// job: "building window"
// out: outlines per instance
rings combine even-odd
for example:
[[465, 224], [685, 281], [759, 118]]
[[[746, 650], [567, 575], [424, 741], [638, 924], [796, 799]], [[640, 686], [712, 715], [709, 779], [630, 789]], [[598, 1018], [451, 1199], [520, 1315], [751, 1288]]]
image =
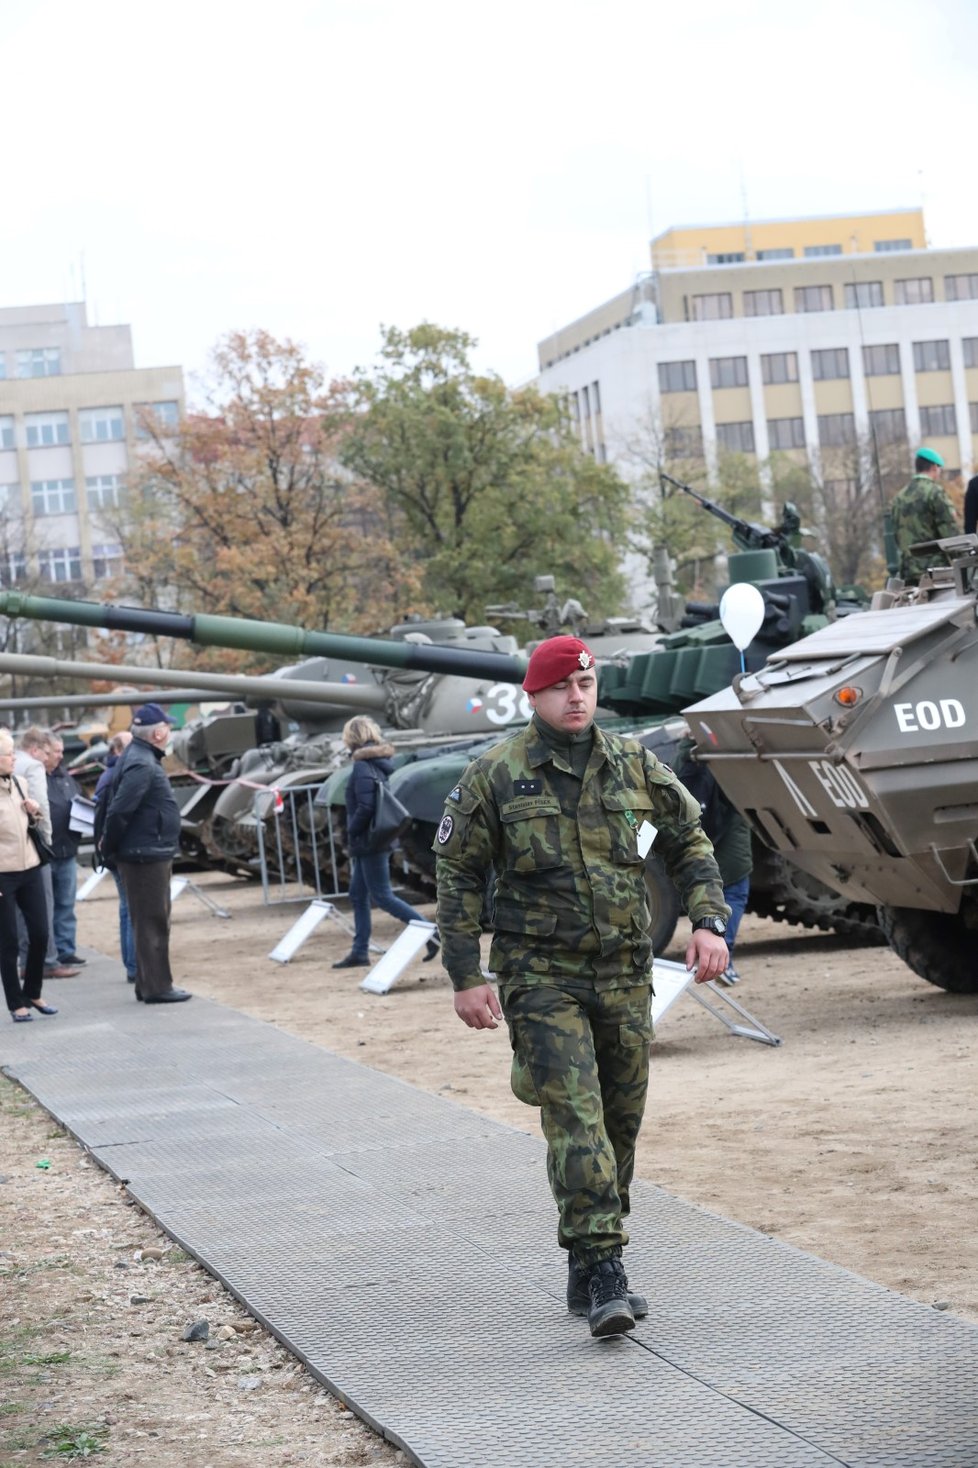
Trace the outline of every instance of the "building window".
[[716, 424], [717, 441], [720, 448], [728, 452], [745, 453], [755, 453], [755, 445], [753, 425], [750, 421]]
[[800, 417], [767, 419], [769, 445], [771, 450], [786, 450], [805, 447], [804, 419]]
[[879, 281], [845, 283], [844, 289], [845, 309], [856, 309], [880, 307], [884, 305], [883, 284]]
[[815, 380], [825, 380], [848, 379], [850, 375], [848, 351], [845, 347], [836, 349], [812, 350], [811, 355], [812, 374]]
[[934, 340], [930, 341], [914, 342], [913, 347], [915, 372], [920, 372], [944, 370], [948, 370], [950, 366], [949, 351], [949, 344], [947, 340]]
[[82, 409], [79, 413], [79, 432], [82, 443], [123, 440], [125, 436], [125, 426], [122, 406]]
[[883, 240], [874, 242], [874, 251], [879, 252], [889, 252], [907, 250], [914, 248], [910, 239], [894, 239], [892, 240]]
[[0, 352], [0, 380], [5, 380], [7, 375], [6, 370], [6, 360], [4, 355]]
[[74, 512], [76, 508], [74, 482], [71, 478], [35, 481], [31, 482], [32, 508], [35, 516], [42, 516]]
[[804, 246], [804, 256], [809, 258], [831, 256], [837, 256], [842, 254], [842, 248], [841, 244], [821, 244], [821, 245]]
[[762, 381], [766, 385], [780, 384], [798, 381], [798, 367], [797, 354], [793, 352], [766, 354], [761, 356]]
[[784, 314], [783, 294], [780, 288], [762, 290], [748, 291], [743, 291], [743, 307], [744, 315], [750, 317]]
[[899, 279], [894, 282], [894, 304], [901, 305], [925, 304], [934, 302], [933, 282], [930, 277], [917, 277], [919, 278]]
[[63, 445], [70, 443], [68, 412], [25, 414], [26, 438], [28, 447]]
[[707, 265], [720, 265], [738, 263], [744, 262], [746, 257], [744, 252], [722, 252], [718, 253], [707, 253]]
[[86, 497], [90, 509], [106, 510], [119, 508], [122, 501], [123, 491], [122, 476], [118, 474], [86, 476]]
[[834, 309], [833, 291], [831, 285], [797, 286], [794, 291], [795, 312], [802, 313], [826, 311]]
[[963, 363], [966, 368], [971, 368], [978, 367], [978, 338], [962, 338], [963, 358]]
[[872, 434], [877, 442], [889, 444], [905, 441], [907, 436], [904, 409], [895, 409], [871, 411], [869, 415], [869, 423]]
[[34, 378], [61, 375], [60, 349], [56, 348], [19, 349], [16, 354], [17, 372], [18, 378]]
[[81, 571], [80, 547], [67, 547], [50, 550], [42, 550], [38, 552], [38, 560], [41, 579], [53, 582], [81, 581]]
[[728, 319], [733, 318], [732, 296], [729, 292], [696, 295], [692, 296], [692, 320], [705, 320]]
[[829, 447], [851, 445], [856, 441], [854, 414], [850, 413], [818, 415], [818, 434], [820, 446]]
[[22, 552], [0, 552], [0, 587], [8, 588], [26, 579], [27, 572], [26, 557]]
[[743, 387], [748, 385], [748, 377], [747, 360], [745, 355], [710, 359], [710, 367], [711, 385], [714, 389], [725, 388]]
[[863, 351], [864, 374], [868, 376], [895, 375], [900, 374], [900, 359], [899, 348], [897, 344], [864, 346]]
[[972, 434], [978, 434], [978, 402], [970, 402], [969, 406], [970, 426]]
[[660, 392], [664, 393], [696, 391], [696, 363], [692, 360], [672, 362], [661, 362], [658, 366]]
[[757, 251], [756, 258], [760, 261], [771, 261], [789, 259], [794, 258], [794, 249], [790, 248], [778, 247], [779, 248], [762, 249]]
[[158, 433], [164, 434], [178, 428], [180, 415], [179, 403], [175, 401], [135, 404], [136, 428], [136, 435], [140, 440], [152, 437], [152, 428]]
[[119, 544], [105, 544], [101, 545], [93, 545], [92, 550], [94, 580], [100, 580], [107, 579], [117, 574], [122, 568], [123, 547]]
[[665, 430], [663, 440], [663, 452], [668, 461], [680, 459], [703, 459], [703, 446], [702, 429], [699, 425], [691, 427], [672, 427]]
[[15, 443], [14, 434], [14, 419], [12, 415], [4, 415], [0, 417], [0, 449], [9, 449], [13, 448]]
[[591, 398], [595, 415], [601, 414], [601, 405], [599, 383], [595, 380], [591, 385]]
[[955, 408], [953, 404], [922, 406], [919, 408], [921, 433], [926, 437], [935, 436], [956, 436], [957, 430]]
[[978, 298], [978, 274], [959, 274], [944, 276], [945, 297], [948, 302]]

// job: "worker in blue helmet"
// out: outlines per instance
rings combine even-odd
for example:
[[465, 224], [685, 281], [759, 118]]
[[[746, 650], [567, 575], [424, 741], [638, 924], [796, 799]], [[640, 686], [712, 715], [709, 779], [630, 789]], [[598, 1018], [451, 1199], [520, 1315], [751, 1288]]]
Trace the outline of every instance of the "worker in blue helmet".
[[900, 575], [907, 584], [916, 584], [926, 569], [946, 564], [946, 559], [939, 551], [911, 554], [910, 546], [961, 534], [952, 504], [940, 482], [945, 461], [936, 450], [923, 446], [916, 451], [913, 479], [895, 496], [891, 506], [892, 525], [900, 558]]

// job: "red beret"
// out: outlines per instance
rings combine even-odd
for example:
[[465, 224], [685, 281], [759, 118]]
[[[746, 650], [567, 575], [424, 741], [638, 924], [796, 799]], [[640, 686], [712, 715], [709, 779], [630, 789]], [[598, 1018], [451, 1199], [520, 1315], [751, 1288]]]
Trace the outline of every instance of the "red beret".
[[594, 655], [583, 641], [573, 636], [562, 635], [551, 638], [539, 644], [532, 653], [522, 687], [528, 693], [536, 693], [561, 681], [573, 673], [594, 668], [595, 662]]

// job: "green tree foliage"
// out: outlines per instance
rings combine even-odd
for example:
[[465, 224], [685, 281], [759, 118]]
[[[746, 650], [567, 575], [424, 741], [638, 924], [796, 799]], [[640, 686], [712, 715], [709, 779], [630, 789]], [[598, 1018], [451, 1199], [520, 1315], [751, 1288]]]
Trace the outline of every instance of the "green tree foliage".
[[[382, 497], [342, 468], [337, 457], [349, 421], [341, 390], [329, 386], [296, 344], [255, 331], [231, 333], [214, 350], [206, 411], [190, 415], [175, 435], [149, 417], [145, 420], [152, 447], [130, 482], [126, 508], [118, 523], [131, 587], [142, 602], [186, 610], [295, 623], [310, 628], [365, 632], [388, 626], [418, 594], [419, 576], [411, 558], [402, 556]], [[248, 656], [214, 652], [196, 662], [243, 666], [253, 662]], [[117, 660], [118, 650], [105, 638], [106, 660]], [[176, 659], [186, 666], [192, 661], [185, 648]], [[173, 648], [159, 651], [166, 661]]]
[[423, 324], [407, 331], [386, 328], [378, 367], [358, 375], [348, 397], [355, 422], [340, 451], [345, 466], [384, 494], [390, 514], [403, 516], [408, 538], [404, 548], [423, 568], [423, 589], [429, 603], [472, 620], [483, 621], [486, 604], [511, 600], [527, 604], [535, 574], [553, 574], [563, 594], [578, 596], [592, 617], [619, 611], [624, 589], [618, 566], [625, 541], [629, 491], [615, 472], [583, 452], [557, 401], [531, 388], [510, 390], [497, 375], [474, 373], [468, 358], [475, 341], [463, 332]]

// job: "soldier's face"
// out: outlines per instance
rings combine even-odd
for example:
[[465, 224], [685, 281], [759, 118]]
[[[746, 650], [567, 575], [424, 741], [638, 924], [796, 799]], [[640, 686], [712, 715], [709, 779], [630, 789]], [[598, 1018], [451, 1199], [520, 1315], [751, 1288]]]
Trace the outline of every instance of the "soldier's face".
[[528, 696], [531, 707], [540, 712], [542, 719], [553, 728], [570, 733], [582, 732], [593, 719], [597, 701], [597, 678], [592, 668], [571, 673], [566, 679]]

